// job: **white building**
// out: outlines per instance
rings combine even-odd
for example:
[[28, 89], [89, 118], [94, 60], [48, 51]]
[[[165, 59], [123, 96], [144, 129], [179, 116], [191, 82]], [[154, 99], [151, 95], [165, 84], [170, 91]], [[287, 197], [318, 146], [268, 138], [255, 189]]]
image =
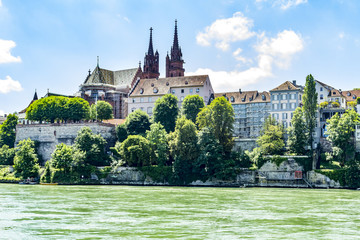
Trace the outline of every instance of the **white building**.
[[199, 75], [197, 76], [184, 76], [176, 77], [145, 79], [139, 79], [135, 84], [135, 86], [130, 92], [128, 100], [128, 114], [136, 110], [136, 109], [140, 109], [146, 112], [151, 116], [152, 116], [155, 101], [165, 95], [170, 93], [178, 97], [178, 105], [181, 109], [181, 105], [184, 99], [187, 95], [200, 95], [204, 100], [206, 106], [211, 96], [214, 92], [208, 75]]

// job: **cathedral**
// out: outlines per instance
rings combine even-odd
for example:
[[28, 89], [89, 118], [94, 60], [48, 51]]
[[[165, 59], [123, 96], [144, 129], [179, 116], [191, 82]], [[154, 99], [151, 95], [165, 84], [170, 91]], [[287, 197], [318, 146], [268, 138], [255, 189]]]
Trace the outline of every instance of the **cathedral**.
[[[152, 37], [152, 28], [150, 28], [150, 37], [148, 50], [144, 58], [143, 69], [140, 63], [138, 67], [130, 69], [114, 71], [105, 69], [99, 66], [99, 59], [94, 70], [89, 72], [83, 84], [81, 84], [76, 96], [81, 97], [88, 101], [91, 105], [98, 100], [103, 100], [109, 102], [113, 107], [114, 118], [119, 118], [123, 119], [131, 112], [128, 108], [128, 97], [134, 90], [142, 78], [143, 79], [159, 79], [160, 74], [159, 69], [159, 55], [158, 51], [154, 52]], [[171, 48], [170, 55], [168, 53], [165, 60], [166, 62], [166, 78], [179, 77], [184, 77], [185, 68], [183, 67], [184, 61], [182, 57], [181, 47], [179, 46], [177, 22], [175, 19], [175, 26], [173, 40], [173, 44]]]

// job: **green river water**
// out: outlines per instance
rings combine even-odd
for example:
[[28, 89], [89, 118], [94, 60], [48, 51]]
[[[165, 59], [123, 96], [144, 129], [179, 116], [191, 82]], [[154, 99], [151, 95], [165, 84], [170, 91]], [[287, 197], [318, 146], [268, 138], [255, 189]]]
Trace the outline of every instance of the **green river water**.
[[204, 188], [168, 187], [114, 186], [52, 186], [30, 185], [0, 184], [0, 239], [149, 239], [168, 239], [172, 238], [185, 239], [345, 239], [360, 239], [360, 191], [342, 190], [284, 189], [272, 188]]

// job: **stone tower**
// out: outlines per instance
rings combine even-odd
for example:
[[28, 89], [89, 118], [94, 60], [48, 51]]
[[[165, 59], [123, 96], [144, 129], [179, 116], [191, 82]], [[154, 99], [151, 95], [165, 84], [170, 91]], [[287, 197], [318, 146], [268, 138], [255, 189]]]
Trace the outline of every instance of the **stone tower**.
[[182, 54], [181, 49], [179, 46], [178, 38], [177, 25], [177, 20], [175, 20], [175, 29], [174, 36], [173, 45], [171, 48], [170, 58], [168, 53], [166, 59], [166, 77], [171, 77], [184, 76], [185, 69], [183, 67], [184, 62], [182, 58]]
[[152, 35], [152, 28], [150, 28], [150, 38], [148, 51], [145, 55], [144, 62], [142, 78], [158, 78], [160, 74], [159, 71], [159, 54], [157, 50], [155, 53], [155, 55], [153, 50]]

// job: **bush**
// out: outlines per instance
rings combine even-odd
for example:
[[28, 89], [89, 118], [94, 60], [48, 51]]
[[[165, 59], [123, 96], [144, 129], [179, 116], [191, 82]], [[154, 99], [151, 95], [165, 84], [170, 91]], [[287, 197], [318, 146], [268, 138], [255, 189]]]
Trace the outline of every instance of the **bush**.
[[120, 143], [124, 141], [128, 136], [127, 130], [125, 124], [121, 124], [116, 127], [116, 134], [117, 138]]
[[337, 102], [332, 102], [331, 105], [332, 103], [332, 107], [337, 108], [341, 107], [339, 106], [341, 105]]
[[143, 166], [145, 167], [141, 167], [137, 168], [146, 176], [144, 177], [148, 176], [155, 182], [161, 183], [165, 183], [166, 182], [172, 184], [173, 182], [173, 175], [172, 166]]
[[23, 140], [19, 142], [18, 147], [17, 145], [14, 161], [14, 169], [16, 173], [16, 176], [20, 177], [24, 179], [25, 179], [29, 177], [36, 177], [38, 176], [39, 168], [38, 159], [36, 153], [35, 155], [34, 142], [29, 139], [25, 140]]
[[320, 108], [324, 108], [328, 106], [330, 104], [326, 101], [324, 102], [323, 102], [319, 104]]
[[9, 146], [5, 145], [3, 145], [0, 149], [0, 165], [12, 165], [14, 164], [15, 150], [14, 148], [9, 148]]
[[121, 144], [120, 149], [120, 154], [125, 162], [131, 167], [139, 167], [146, 166], [150, 165], [151, 152], [150, 143], [147, 139], [141, 136], [137, 135], [131, 135]]

